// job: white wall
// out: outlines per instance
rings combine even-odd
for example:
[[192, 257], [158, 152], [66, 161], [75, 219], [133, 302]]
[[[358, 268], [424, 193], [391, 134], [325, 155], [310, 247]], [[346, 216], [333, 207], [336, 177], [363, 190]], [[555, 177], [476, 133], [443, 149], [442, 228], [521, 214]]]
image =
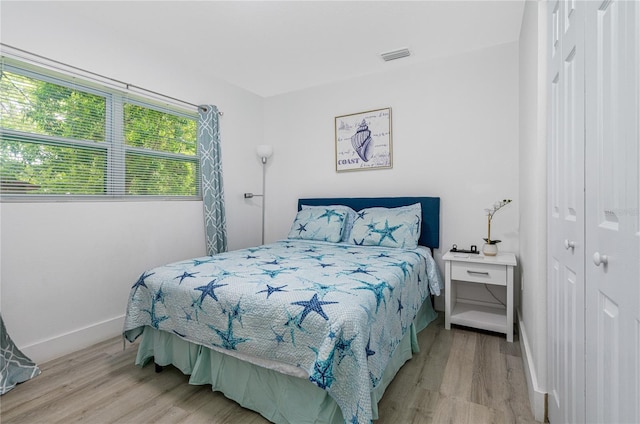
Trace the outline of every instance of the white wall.
[[12, 337], [17, 345], [36, 360], [45, 360], [73, 350], [78, 345], [96, 342], [120, 333], [129, 290], [143, 270], [172, 261], [203, 255], [204, 235], [200, 224], [203, 218], [201, 202], [153, 202], [7, 203], [2, 204], [2, 313]]
[[[441, 197], [441, 248], [435, 255], [439, 258], [455, 242], [459, 246], [482, 245], [487, 230], [484, 210], [500, 199], [511, 198], [514, 202], [496, 214], [492, 226], [492, 237], [502, 239], [501, 249], [518, 252], [518, 210], [520, 206], [518, 191], [518, 43], [511, 43], [475, 52], [347, 81], [265, 99], [264, 142], [274, 145], [274, 154], [267, 169], [267, 241], [286, 237], [295, 214], [297, 198], [331, 196], [389, 196], [422, 195]], [[392, 107], [393, 169], [336, 173], [334, 161], [335, 151], [334, 117], [384, 107]], [[488, 294], [481, 292], [486, 300], [492, 300]]]
[[519, 218], [520, 222], [520, 238], [521, 306], [519, 311], [520, 323], [520, 338], [523, 349], [531, 404], [535, 418], [543, 422], [545, 414], [546, 372], [547, 368], [546, 346], [547, 306], [546, 271], [546, 105], [546, 3], [542, 1], [526, 1], [519, 43], [520, 51], [519, 63], [520, 71], [520, 147], [519, 168], [520, 184], [519, 189], [521, 205]]
[[[139, 274], [147, 267], [205, 254], [202, 202], [11, 203], [3, 203], [1, 209], [0, 308], [7, 327], [16, 344], [36, 361], [41, 362], [92, 344], [96, 341], [120, 334], [129, 290]], [[132, 45], [136, 41], [119, 39], [117, 30], [97, 45], [89, 46], [83, 32], [91, 30], [89, 21], [64, 25], [48, 22], [46, 14], [39, 13], [42, 3], [24, 2], [2, 2], [1, 30], [2, 42], [28, 51], [197, 104], [212, 103], [225, 113], [220, 122], [229, 243], [231, 249], [257, 244], [260, 239], [260, 210], [245, 203], [242, 193], [260, 186], [261, 168], [255, 157], [255, 145], [262, 143], [263, 99], [237, 87], [210, 78], [206, 69], [190, 69], [188, 64], [172, 63], [169, 51], [164, 55], [149, 54], [143, 46]], [[73, 7], [73, 3], [66, 3], [63, 7]]]

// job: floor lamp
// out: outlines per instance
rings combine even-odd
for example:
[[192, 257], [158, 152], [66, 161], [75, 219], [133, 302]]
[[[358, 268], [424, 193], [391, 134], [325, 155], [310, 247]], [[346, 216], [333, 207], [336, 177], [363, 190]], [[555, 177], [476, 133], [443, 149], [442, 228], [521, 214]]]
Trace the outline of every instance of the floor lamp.
[[262, 184], [262, 194], [244, 193], [244, 198], [246, 199], [256, 197], [262, 197], [262, 245], [265, 241], [265, 211], [266, 189], [266, 166], [268, 158], [272, 157], [273, 151], [272, 146], [268, 145], [258, 145], [256, 149], [256, 153], [261, 159], [263, 169]]

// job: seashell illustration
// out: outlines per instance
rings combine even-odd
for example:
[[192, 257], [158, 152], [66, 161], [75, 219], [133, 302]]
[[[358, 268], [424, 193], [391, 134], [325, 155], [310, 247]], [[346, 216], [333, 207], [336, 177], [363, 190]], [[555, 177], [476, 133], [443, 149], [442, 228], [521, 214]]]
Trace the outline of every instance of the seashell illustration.
[[365, 120], [363, 119], [356, 132], [351, 138], [351, 142], [353, 147], [361, 159], [366, 162], [371, 159], [373, 147], [371, 133]]

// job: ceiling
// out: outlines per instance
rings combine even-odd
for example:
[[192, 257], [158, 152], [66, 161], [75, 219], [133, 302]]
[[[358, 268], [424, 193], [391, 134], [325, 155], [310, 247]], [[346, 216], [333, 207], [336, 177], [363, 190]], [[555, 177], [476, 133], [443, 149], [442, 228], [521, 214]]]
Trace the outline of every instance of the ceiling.
[[[518, 40], [525, 0], [483, 1], [264, 1], [175, 1], [86, 1], [64, 2], [58, 1], [32, 2], [25, 14], [25, 2], [2, 2], [2, 20], [16, 18], [12, 12], [22, 10], [21, 18], [32, 19], [37, 15], [46, 22], [56, 22], [49, 30], [81, 33], [76, 42], [94, 45], [117, 42], [118, 48], [147, 55], [163, 55], [169, 59], [207, 70], [208, 74], [262, 96], [266, 97], [379, 72], [384, 72], [441, 57], [449, 56]], [[410, 57], [384, 63], [379, 53], [407, 47], [412, 52]]]

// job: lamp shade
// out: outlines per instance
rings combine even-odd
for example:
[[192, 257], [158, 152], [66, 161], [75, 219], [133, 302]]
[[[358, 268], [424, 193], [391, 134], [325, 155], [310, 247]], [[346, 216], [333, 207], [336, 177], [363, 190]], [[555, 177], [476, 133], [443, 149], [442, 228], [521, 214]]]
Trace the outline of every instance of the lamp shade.
[[273, 153], [273, 149], [271, 145], [258, 145], [256, 148], [256, 152], [259, 157], [264, 158], [269, 158], [271, 157]]

